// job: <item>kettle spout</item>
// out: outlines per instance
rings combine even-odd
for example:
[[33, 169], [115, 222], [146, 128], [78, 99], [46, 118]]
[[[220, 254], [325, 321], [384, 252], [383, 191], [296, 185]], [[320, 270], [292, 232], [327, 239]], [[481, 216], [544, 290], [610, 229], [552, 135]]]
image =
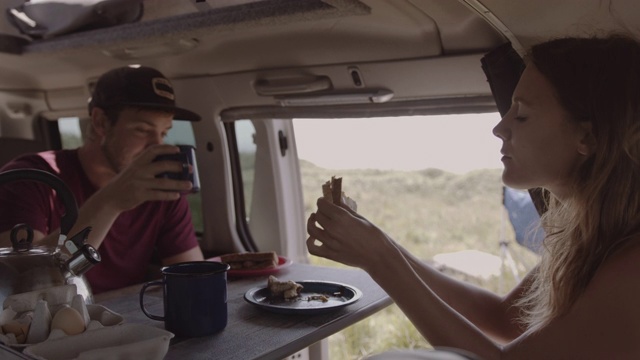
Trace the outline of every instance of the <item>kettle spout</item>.
[[95, 248], [88, 244], [85, 244], [80, 248], [65, 262], [64, 266], [69, 273], [75, 276], [80, 276], [82, 275], [101, 260], [100, 254], [97, 252]]
[[101, 257], [94, 247], [85, 243], [91, 229], [91, 227], [86, 227], [77, 234], [66, 241], [65, 246], [71, 254], [71, 258], [66, 261], [64, 265], [68, 272], [76, 276], [80, 276], [83, 274], [96, 264], [100, 262]]
[[89, 225], [75, 235], [64, 242], [64, 245], [71, 255], [78, 251], [78, 249], [82, 247], [85, 243], [92, 228]]

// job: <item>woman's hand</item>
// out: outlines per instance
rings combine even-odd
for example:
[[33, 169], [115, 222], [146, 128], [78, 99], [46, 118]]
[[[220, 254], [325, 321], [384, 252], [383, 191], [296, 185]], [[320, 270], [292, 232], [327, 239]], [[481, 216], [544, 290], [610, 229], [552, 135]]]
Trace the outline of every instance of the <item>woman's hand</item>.
[[311, 254], [339, 262], [347, 265], [359, 267], [366, 270], [373, 264], [383, 261], [386, 253], [388, 253], [389, 248], [394, 246], [391, 239], [383, 232], [365, 218], [351, 210], [343, 203], [338, 206], [320, 197], [317, 202], [317, 212], [310, 215], [307, 224], [307, 230], [310, 236], [307, 240], [307, 247]]

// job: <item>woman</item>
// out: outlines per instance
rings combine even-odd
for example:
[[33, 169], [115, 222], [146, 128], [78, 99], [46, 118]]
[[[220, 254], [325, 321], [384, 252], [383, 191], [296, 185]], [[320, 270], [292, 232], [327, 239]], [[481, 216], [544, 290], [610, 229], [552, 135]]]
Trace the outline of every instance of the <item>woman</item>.
[[547, 234], [540, 264], [507, 295], [503, 297], [450, 278], [416, 259], [380, 229], [344, 205], [336, 206], [320, 197], [317, 212], [309, 217], [307, 247], [312, 254], [364, 269], [392, 298], [432, 346], [462, 349], [485, 359], [537, 359], [640, 358], [640, 43], [629, 37], [616, 35], [603, 38], [570, 38], [554, 40], [534, 46], [526, 58], [527, 66], [514, 92], [511, 109], [492, 131], [502, 140], [503, 182], [508, 186], [523, 189], [541, 187], [549, 195], [548, 210], [541, 220]]

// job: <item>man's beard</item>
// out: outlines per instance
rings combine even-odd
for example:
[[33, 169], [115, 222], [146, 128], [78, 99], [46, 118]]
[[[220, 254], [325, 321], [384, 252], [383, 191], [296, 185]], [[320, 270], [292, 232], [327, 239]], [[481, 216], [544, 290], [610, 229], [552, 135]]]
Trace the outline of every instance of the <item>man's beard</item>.
[[123, 167], [122, 163], [118, 161], [118, 156], [112, 152], [109, 146], [108, 147], [108, 142], [103, 142], [101, 146], [102, 151], [107, 162], [110, 168], [117, 174], [121, 172], [123, 168]]

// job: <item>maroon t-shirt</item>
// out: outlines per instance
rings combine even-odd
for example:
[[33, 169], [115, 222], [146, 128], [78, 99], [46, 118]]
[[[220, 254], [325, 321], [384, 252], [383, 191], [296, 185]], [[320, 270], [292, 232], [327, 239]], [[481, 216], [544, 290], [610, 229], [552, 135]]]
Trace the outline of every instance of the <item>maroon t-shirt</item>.
[[[198, 245], [191, 219], [191, 212], [186, 198], [182, 197], [175, 201], [160, 201], [146, 202], [132, 210], [121, 213], [116, 220], [98, 250], [101, 256], [101, 262], [89, 270], [85, 275], [95, 293], [123, 287], [145, 281], [149, 263], [155, 248], [160, 258], [165, 258], [191, 249]], [[61, 218], [64, 213], [64, 206], [55, 196], [55, 192], [48, 185], [31, 181], [16, 181], [0, 185], [0, 232], [5, 232], [18, 223], [26, 223], [34, 229], [46, 234], [59, 228]], [[0, 171], [23, 168], [33, 168], [48, 171], [60, 177], [73, 193], [79, 208], [97, 190], [90, 182], [83, 170], [79, 161], [77, 150], [60, 150], [24, 155], [5, 165]], [[76, 234], [66, 234], [70, 237]]]

